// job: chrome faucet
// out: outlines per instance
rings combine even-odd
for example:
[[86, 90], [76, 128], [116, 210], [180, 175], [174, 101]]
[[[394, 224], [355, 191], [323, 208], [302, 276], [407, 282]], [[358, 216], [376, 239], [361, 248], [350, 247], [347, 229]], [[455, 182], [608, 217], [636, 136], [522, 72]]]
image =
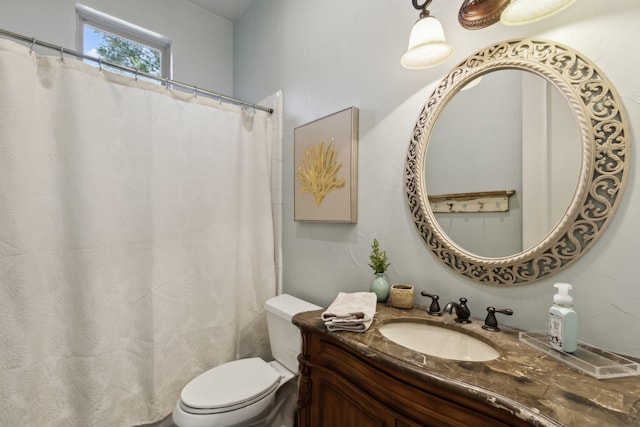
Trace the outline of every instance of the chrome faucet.
[[453, 302], [449, 302], [445, 307], [443, 311], [452, 314], [453, 310], [455, 310], [456, 317], [455, 321], [459, 323], [471, 323], [471, 320], [469, 320], [470, 315], [470, 311], [466, 304], [468, 299], [464, 298], [460, 298], [459, 303]]

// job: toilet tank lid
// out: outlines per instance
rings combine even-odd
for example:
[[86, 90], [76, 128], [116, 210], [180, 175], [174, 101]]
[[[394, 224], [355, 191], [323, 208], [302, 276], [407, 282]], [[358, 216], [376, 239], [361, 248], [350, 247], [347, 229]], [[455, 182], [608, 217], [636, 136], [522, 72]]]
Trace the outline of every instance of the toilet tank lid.
[[266, 310], [279, 316], [289, 321], [295, 314], [303, 312], [321, 309], [322, 307], [316, 305], [293, 296], [288, 294], [282, 294], [271, 298], [265, 303]]

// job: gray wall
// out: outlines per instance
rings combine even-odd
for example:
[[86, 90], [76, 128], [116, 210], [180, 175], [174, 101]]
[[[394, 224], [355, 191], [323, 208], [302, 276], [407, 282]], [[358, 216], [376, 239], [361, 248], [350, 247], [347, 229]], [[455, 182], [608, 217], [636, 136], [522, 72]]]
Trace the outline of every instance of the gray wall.
[[[518, 37], [542, 37], [569, 45], [596, 61], [622, 96], [630, 124], [632, 142], [640, 123], [637, 68], [640, 64], [639, 52], [628, 42], [639, 38], [640, 3], [635, 0], [600, 1], [582, 0], [564, 12], [542, 22], [520, 27], [506, 27], [500, 24], [478, 31], [466, 31], [457, 24], [457, 12], [461, 2], [434, 1], [430, 11], [442, 21], [449, 41], [457, 48], [453, 60], [430, 70], [414, 71], [402, 69], [398, 62], [407, 45], [409, 30], [418, 16], [408, 0], [321, 0], [257, 0], [234, 25], [235, 95], [246, 99], [260, 99], [282, 88], [284, 95], [283, 211], [284, 227], [284, 291], [322, 305], [328, 305], [339, 291], [366, 291], [373, 276], [367, 264], [372, 238], [378, 238], [391, 260], [390, 281], [413, 284], [419, 289], [438, 293], [444, 302], [467, 296], [473, 315], [483, 318], [486, 305], [514, 309], [514, 316], [500, 319], [503, 323], [529, 330], [544, 329], [553, 293], [552, 284], [559, 281], [573, 283], [581, 337], [601, 347], [640, 357], [640, 285], [637, 272], [640, 234], [640, 198], [637, 174], [638, 151], [634, 149], [630, 176], [620, 210], [598, 243], [572, 267], [538, 283], [512, 288], [499, 288], [476, 284], [455, 274], [438, 263], [427, 250], [410, 220], [403, 190], [403, 166], [410, 135], [431, 83], [442, 77], [448, 69], [479, 48], [504, 39]], [[299, 223], [293, 221], [293, 128], [353, 105], [360, 109], [359, 183], [359, 217], [356, 225]]]

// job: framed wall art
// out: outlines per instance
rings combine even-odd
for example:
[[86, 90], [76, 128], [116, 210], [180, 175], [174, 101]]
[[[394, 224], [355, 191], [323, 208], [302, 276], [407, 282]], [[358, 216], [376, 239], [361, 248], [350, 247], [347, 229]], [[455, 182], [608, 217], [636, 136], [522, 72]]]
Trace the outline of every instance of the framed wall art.
[[359, 110], [355, 107], [351, 107], [295, 128], [294, 135], [294, 221], [303, 221], [357, 223], [357, 163]]

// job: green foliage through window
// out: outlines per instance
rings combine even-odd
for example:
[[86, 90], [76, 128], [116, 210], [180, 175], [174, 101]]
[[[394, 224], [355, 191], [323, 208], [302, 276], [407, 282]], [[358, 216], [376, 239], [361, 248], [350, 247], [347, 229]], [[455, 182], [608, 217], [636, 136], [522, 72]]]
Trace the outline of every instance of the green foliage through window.
[[85, 25], [84, 34], [84, 50], [86, 55], [100, 58], [104, 61], [134, 69], [141, 72], [160, 77], [162, 76], [161, 57], [161, 52], [150, 47], [104, 31]]

